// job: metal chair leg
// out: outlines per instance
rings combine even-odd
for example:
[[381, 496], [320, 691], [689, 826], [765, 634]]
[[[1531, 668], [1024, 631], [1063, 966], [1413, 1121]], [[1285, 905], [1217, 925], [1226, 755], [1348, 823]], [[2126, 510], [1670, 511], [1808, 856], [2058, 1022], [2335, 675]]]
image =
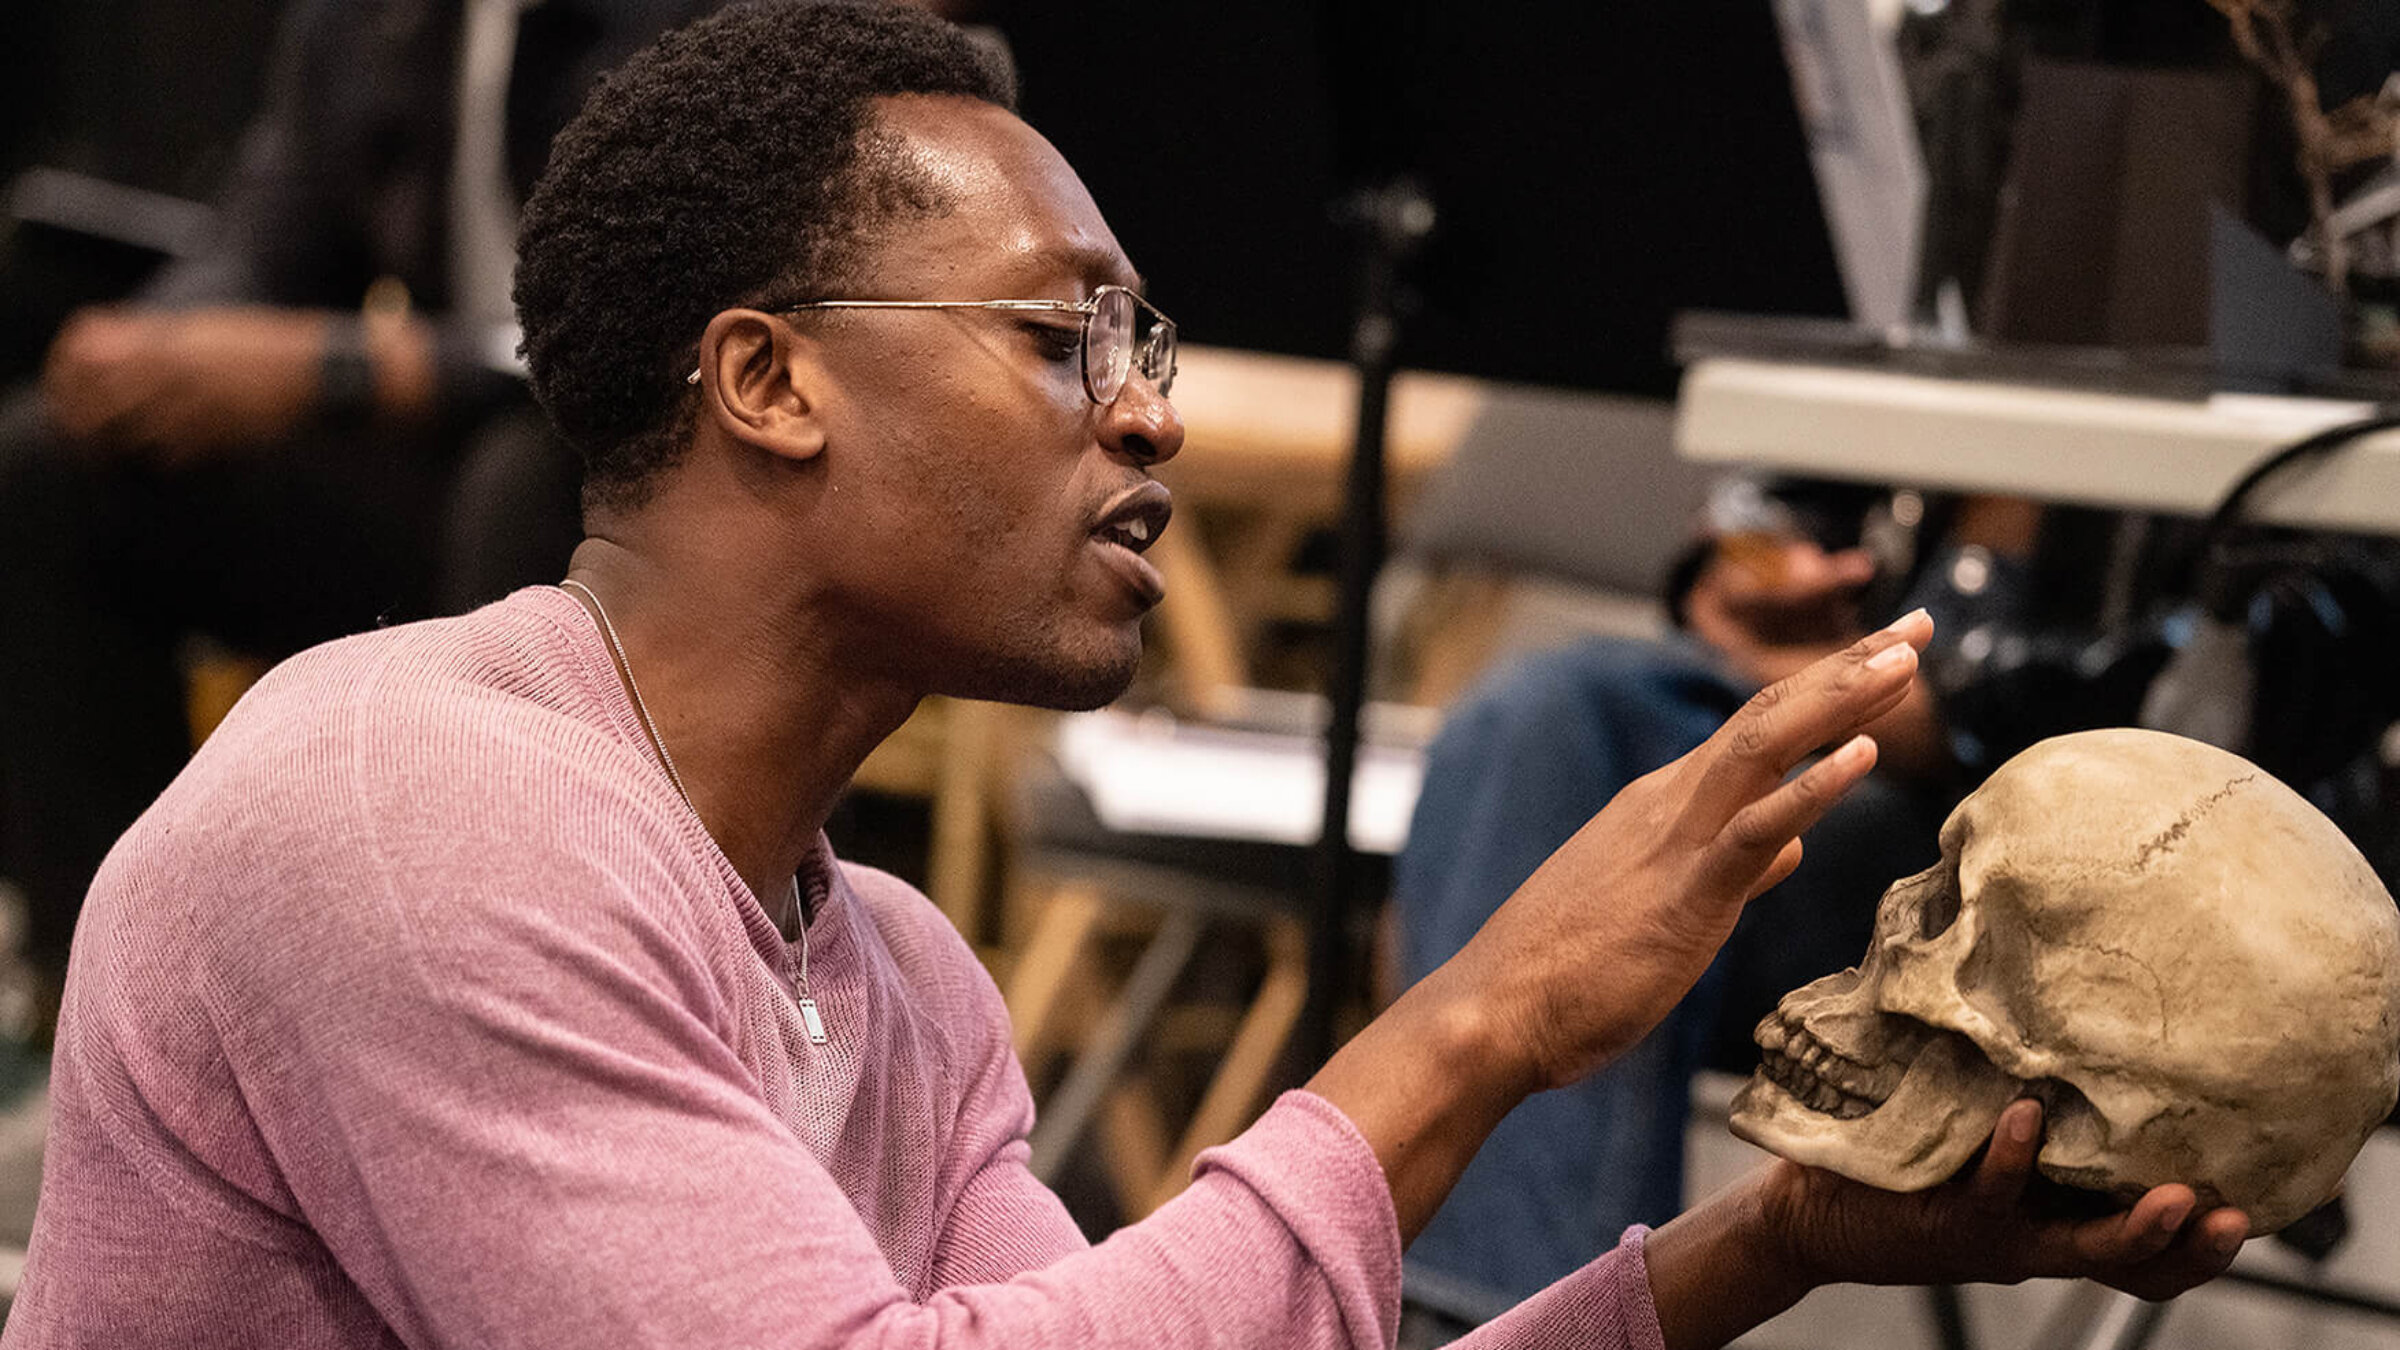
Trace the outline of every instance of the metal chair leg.
[[1141, 1037], [1146, 1033], [1189, 961], [1204, 927], [1201, 917], [1189, 911], [1173, 910], [1164, 915], [1159, 929], [1144, 950], [1118, 998], [1040, 1114], [1029, 1142], [1029, 1167], [1035, 1177], [1046, 1182], [1054, 1179]]
[[2080, 1282], [2071, 1289], [2034, 1344], [2067, 1347], [2071, 1350], [2143, 1350], [2155, 1335], [2172, 1303], [2153, 1303], [2094, 1283]]
[[1973, 1340], [1961, 1289], [1953, 1285], [1935, 1285], [1926, 1287], [1927, 1299], [1935, 1327], [1937, 1343], [1944, 1350], [1973, 1350]]

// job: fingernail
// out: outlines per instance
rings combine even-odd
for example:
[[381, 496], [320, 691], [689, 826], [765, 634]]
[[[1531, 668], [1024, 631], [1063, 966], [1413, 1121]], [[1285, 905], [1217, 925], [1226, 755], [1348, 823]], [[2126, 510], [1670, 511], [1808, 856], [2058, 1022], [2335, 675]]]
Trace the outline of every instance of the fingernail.
[[2180, 1201], [2171, 1205], [2161, 1214], [2160, 1221], [2163, 1227], [2170, 1232], [2179, 1230], [2191, 1213], [2192, 1205], [2190, 1201]]
[[2011, 1138], [2020, 1143], [2032, 1141], [2037, 1134], [2039, 1119], [2038, 1112], [2030, 1110], [2018, 1110], [2013, 1112], [2008, 1127]]
[[1918, 620], [1927, 616], [1929, 611], [1920, 606], [1887, 625], [1886, 632], [1896, 632], [1914, 626]]
[[1875, 653], [1864, 662], [1867, 671], [1883, 672], [1914, 661], [1916, 657], [1915, 649], [1906, 642], [1898, 642]]
[[2244, 1241], [2243, 1235], [2237, 1232], [2226, 1232], [2215, 1235], [2210, 1242], [2212, 1247], [2218, 1254], [2229, 1254], [2238, 1250]]

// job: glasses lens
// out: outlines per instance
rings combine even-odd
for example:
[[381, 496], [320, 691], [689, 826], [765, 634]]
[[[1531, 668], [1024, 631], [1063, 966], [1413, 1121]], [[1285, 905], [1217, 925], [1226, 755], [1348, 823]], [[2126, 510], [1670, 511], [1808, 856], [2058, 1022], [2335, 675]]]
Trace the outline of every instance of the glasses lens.
[[1137, 348], [1136, 363], [1146, 379], [1152, 383], [1161, 395], [1170, 395], [1176, 371], [1177, 338], [1175, 324], [1153, 314], [1150, 318], [1150, 328], [1143, 335]]
[[1093, 313], [1087, 319], [1084, 361], [1087, 390], [1096, 403], [1111, 403], [1122, 390], [1133, 356], [1133, 324], [1135, 304], [1130, 293], [1117, 287], [1099, 291]]

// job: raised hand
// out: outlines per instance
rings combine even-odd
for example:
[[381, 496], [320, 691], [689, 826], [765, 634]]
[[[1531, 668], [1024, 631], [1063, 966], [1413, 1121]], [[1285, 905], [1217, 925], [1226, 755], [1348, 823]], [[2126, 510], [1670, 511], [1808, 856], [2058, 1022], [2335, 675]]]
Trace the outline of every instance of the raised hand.
[[[1633, 782], [1551, 857], [1438, 977], [1467, 978], [1520, 1018], [1519, 1035], [1534, 1054], [1540, 1087], [1574, 1082], [1635, 1043], [1687, 993], [1727, 937], [1747, 901], [1787, 875], [1801, 859], [1799, 836], [1875, 765], [1876, 745], [1858, 732], [1905, 698], [1932, 623], [1920, 611], [1761, 692], [1710, 739], [1676, 762]], [[1832, 750], [1795, 777], [1792, 770], [1826, 746]]]
[[[1920, 611], [1767, 689], [1694, 752], [1628, 786], [1533, 875], [1457, 956], [1412, 988], [1320, 1070], [1308, 1086], [1343, 1110], [1374, 1148], [1384, 1168], [1404, 1237], [1415, 1233], [1432, 1214], [1492, 1127], [1528, 1093], [1576, 1081], [1634, 1044], [1687, 993], [1735, 925], [1744, 904], [1800, 864], [1799, 835], [1874, 766], [1877, 750], [1858, 730], [1906, 697], [1932, 623]], [[1795, 777], [1793, 769], [1828, 745], [1834, 749]]]

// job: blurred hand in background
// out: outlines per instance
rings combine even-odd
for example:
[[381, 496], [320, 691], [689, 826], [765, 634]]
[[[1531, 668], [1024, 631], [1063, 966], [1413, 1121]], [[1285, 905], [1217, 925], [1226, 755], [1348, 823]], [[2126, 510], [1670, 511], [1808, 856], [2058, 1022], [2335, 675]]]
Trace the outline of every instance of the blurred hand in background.
[[1729, 534], [1717, 540], [1710, 559], [1685, 599], [1686, 619], [1693, 635], [1725, 655], [1738, 669], [1762, 685], [1784, 677], [1811, 660], [1856, 638], [1866, 629], [1858, 605], [1860, 593], [1876, 576], [1876, 563], [1865, 549], [1829, 551], [1803, 536], [1763, 533]]
[[[198, 462], [270, 444], [295, 433], [319, 407], [328, 344], [343, 317], [324, 311], [245, 306], [186, 310], [87, 308], [71, 318], [52, 345], [42, 376], [43, 400], [51, 422], [64, 436], [95, 453], [137, 455], [168, 467]], [[429, 345], [406, 319], [370, 324], [367, 339], [373, 374], [369, 394], [377, 414], [405, 415], [429, 399]]]

